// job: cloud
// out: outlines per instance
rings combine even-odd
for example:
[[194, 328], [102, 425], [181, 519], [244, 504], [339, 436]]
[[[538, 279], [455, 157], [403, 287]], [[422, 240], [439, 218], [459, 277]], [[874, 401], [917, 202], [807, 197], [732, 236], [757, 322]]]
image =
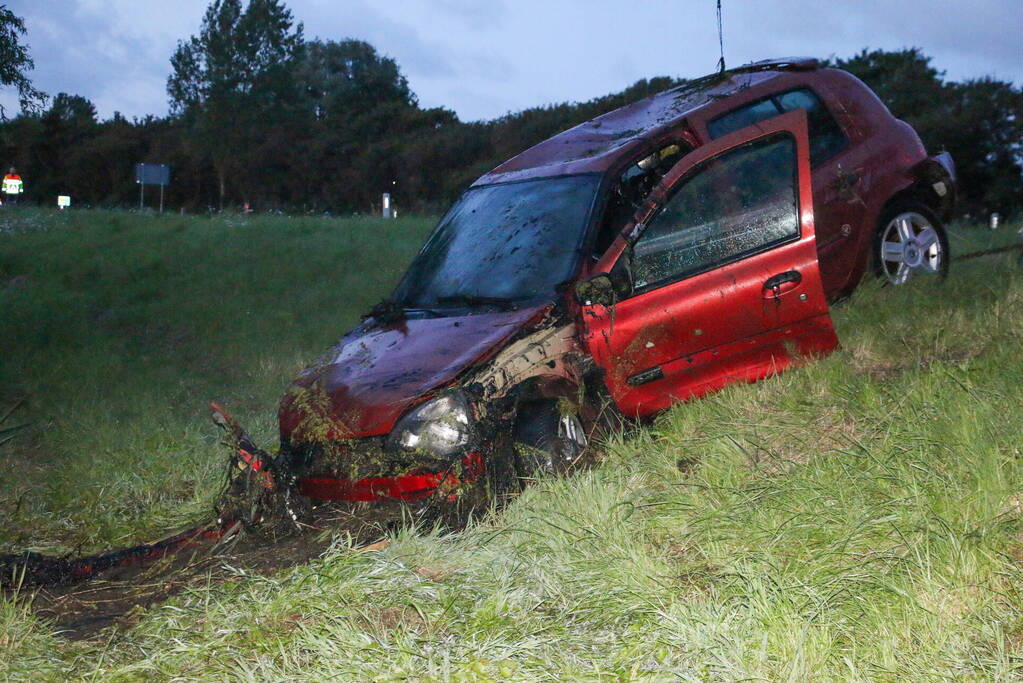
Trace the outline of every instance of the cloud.
[[62, 92], [83, 95], [95, 103], [101, 116], [110, 117], [115, 110], [139, 116], [150, 113], [163, 114], [167, 111], [164, 85], [170, 70], [169, 59], [178, 39], [197, 29], [205, 3], [200, 0], [182, 0], [173, 6], [160, 3], [141, 3], [124, 0], [50, 0], [10, 9], [25, 19], [29, 46], [37, 68], [30, 75], [36, 85], [52, 95]]
[[476, 0], [434, 0], [434, 5], [441, 10], [461, 20], [468, 28], [476, 30], [500, 28], [507, 13], [507, 5], [501, 0], [489, 0], [483, 3]]
[[932, 65], [947, 72], [948, 79], [959, 80], [998, 72], [1019, 84], [1023, 76], [1023, 64], [1019, 59], [1019, 36], [1023, 34], [1023, 17], [1018, 0], [975, 0], [969, 3], [950, 0], [918, 0], [893, 3], [886, 0], [865, 0], [855, 5], [848, 3], [792, 2], [788, 0], [762, 0], [755, 2], [725, 4], [725, 53], [742, 56], [733, 63], [769, 55], [807, 54], [824, 57], [836, 54], [841, 57], [851, 56], [864, 48], [892, 50], [916, 46], [932, 59]]
[[449, 49], [444, 41], [424, 39], [415, 22], [398, 20], [372, 5], [361, 0], [349, 0], [342, 5], [328, 0], [308, 0], [301, 4], [307, 35], [318, 37], [325, 40], [340, 40], [352, 38], [370, 42], [383, 54], [396, 58], [403, 71], [435, 78], [442, 77], [457, 78], [457, 71], [447, 55]]

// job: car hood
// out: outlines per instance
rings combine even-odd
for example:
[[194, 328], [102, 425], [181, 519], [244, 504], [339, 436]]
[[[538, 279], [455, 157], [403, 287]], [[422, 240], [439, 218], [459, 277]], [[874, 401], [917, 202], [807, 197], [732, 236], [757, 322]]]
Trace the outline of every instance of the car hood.
[[536, 306], [511, 311], [467, 313], [450, 317], [407, 319], [386, 326], [370, 319], [345, 336], [335, 348], [299, 375], [282, 400], [278, 413], [282, 443], [329, 441], [386, 434], [402, 414], [421, 397], [444, 387], [468, 368], [491, 357], [510, 337], [542, 315], [547, 306]]

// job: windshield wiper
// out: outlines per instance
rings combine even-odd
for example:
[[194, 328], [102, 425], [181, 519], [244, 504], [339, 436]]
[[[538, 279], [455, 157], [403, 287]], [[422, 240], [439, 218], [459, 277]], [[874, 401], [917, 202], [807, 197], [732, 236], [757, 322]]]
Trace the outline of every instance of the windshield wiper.
[[465, 294], [444, 296], [436, 298], [436, 303], [446, 303], [463, 304], [471, 306], [485, 306], [489, 305], [496, 306], [504, 310], [513, 310], [517, 308], [515, 300], [503, 297], [498, 297], [480, 296]]

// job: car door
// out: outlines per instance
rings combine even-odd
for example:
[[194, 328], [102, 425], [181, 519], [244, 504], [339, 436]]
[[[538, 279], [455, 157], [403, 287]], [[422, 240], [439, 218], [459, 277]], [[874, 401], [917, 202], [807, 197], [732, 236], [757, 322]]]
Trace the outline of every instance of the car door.
[[817, 263], [805, 112], [798, 110], [724, 136], [687, 155], [665, 177], [625, 231], [599, 261], [594, 272], [609, 273], [617, 293], [612, 301], [590, 301], [580, 294], [582, 338], [585, 345], [603, 371], [607, 388], [622, 412], [644, 417], [676, 401], [697, 397], [739, 381], [753, 381], [775, 373], [803, 356], [827, 354], [837, 346]]

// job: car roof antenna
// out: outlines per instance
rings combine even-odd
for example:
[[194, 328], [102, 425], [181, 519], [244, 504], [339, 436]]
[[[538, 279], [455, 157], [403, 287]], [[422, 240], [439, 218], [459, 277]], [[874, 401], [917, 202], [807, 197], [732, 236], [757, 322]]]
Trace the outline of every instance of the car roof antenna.
[[719, 37], [720, 58], [718, 64], [719, 72], [724, 74], [725, 68], [725, 63], [723, 45], [722, 16], [722, 7], [721, 9], [722, 0], [717, 0], [717, 25]]

